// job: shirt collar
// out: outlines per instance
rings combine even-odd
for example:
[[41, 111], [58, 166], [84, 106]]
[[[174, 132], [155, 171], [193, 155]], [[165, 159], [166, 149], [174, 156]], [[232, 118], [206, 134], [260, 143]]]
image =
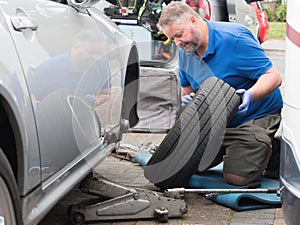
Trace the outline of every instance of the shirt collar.
[[213, 31], [214, 29], [213, 24], [209, 21], [206, 20], [206, 19], [202, 19], [208, 24], [208, 47], [206, 51], [203, 56], [203, 58], [206, 58], [208, 55], [216, 53], [215, 52], [215, 36]]

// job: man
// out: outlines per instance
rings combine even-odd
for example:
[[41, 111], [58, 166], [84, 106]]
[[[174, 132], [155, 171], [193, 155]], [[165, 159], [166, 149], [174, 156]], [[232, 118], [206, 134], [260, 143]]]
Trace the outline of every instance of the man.
[[280, 123], [281, 117], [280, 113], [283, 103], [279, 87], [282, 81], [279, 73], [265, 54], [258, 41], [246, 27], [235, 23], [213, 22], [203, 19], [191, 8], [183, 2], [172, 2], [163, 9], [158, 25], [159, 29], [179, 47], [179, 76], [182, 89], [182, 103], [184, 107], [192, 98], [194, 94], [199, 88], [204, 80], [211, 75], [218, 77], [236, 89], [236, 93], [242, 97], [242, 102], [233, 118], [228, 125], [221, 149], [227, 152], [218, 161], [224, 161], [223, 169], [225, 181], [234, 185], [245, 185], [258, 180], [266, 167], [272, 152], [272, 141]]

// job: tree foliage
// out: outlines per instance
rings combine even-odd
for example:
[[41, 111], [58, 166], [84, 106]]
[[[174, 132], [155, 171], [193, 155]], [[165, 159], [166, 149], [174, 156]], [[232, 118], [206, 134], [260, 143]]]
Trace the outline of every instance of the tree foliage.
[[270, 8], [265, 8], [266, 12], [267, 12], [269, 21], [274, 22], [286, 22], [286, 11], [287, 7], [286, 3], [284, 3], [278, 2], [276, 5], [276, 9], [275, 11], [271, 11]]

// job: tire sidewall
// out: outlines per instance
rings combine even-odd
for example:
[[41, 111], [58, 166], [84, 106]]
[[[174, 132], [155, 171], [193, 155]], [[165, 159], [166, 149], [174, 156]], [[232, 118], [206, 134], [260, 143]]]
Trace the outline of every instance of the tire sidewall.
[[183, 111], [181, 115], [149, 161], [144, 169], [144, 176], [157, 186], [163, 189], [182, 186], [186, 184], [190, 176], [199, 169], [206, 170], [214, 160], [221, 148], [222, 138], [224, 137], [227, 123], [232, 117], [240, 103], [240, 98], [235, 92], [235, 90], [223, 81], [215, 77], [209, 77], [202, 85], [193, 99]]
[[14, 215], [16, 222], [17, 225], [23, 225], [22, 218], [20, 203], [19, 193], [13, 172], [9, 163], [6, 157], [1, 148], [0, 149], [0, 176], [4, 182], [6, 186], [6, 187], [3, 188], [7, 188], [10, 194], [10, 198], [14, 209]]

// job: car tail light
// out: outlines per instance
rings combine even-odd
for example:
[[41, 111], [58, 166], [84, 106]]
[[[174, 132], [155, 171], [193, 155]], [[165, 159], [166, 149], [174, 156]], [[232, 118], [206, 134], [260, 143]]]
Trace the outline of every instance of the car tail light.
[[262, 43], [267, 39], [267, 38], [269, 31], [269, 26], [268, 17], [266, 11], [264, 10], [259, 2], [252, 2], [251, 5], [254, 10], [255, 10], [259, 24], [259, 27], [258, 38], [261, 44]]
[[197, 12], [199, 13], [202, 18], [204, 18], [208, 20], [210, 20], [211, 16], [211, 10], [209, 2], [205, 0], [186, 0], [185, 2], [192, 8]]

